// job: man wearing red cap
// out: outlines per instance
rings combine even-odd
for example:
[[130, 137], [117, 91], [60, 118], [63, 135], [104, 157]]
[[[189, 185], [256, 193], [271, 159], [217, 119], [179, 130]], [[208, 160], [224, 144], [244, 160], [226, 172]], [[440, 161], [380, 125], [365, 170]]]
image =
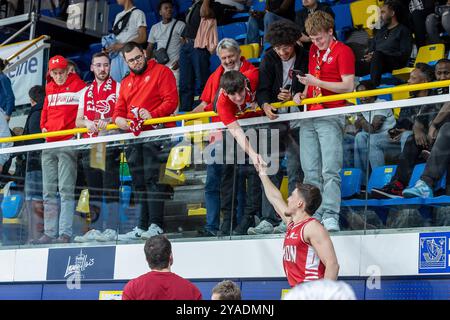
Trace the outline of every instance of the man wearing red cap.
[[[169, 68], [158, 63], [153, 59], [147, 61], [145, 51], [136, 42], [129, 42], [122, 49], [123, 56], [131, 71], [129, 75], [122, 80], [119, 95], [113, 115], [113, 119], [120, 129], [133, 132], [137, 136], [142, 129], [151, 129], [155, 126], [143, 126], [143, 122], [148, 119], [170, 116], [176, 110], [178, 103], [178, 96], [175, 77]], [[163, 222], [164, 200], [168, 194], [164, 186], [158, 183], [160, 165], [168, 160], [162, 156], [164, 146], [161, 141], [149, 142], [136, 141], [126, 148], [126, 155], [132, 177], [135, 194], [135, 202], [140, 209], [139, 225], [132, 231], [118, 237], [119, 240], [133, 240], [146, 239], [152, 236], [163, 233], [162, 226]], [[127, 120], [132, 120], [129, 125]]]
[[[55, 242], [60, 243], [71, 242], [73, 215], [75, 210], [74, 193], [77, 171], [77, 158], [75, 150], [68, 148], [47, 149], [42, 151], [44, 210], [44, 235], [32, 243], [43, 244]], [[42, 112], [40, 125], [43, 133], [47, 132], [65, 130], [75, 128], [75, 123], [81, 90], [86, 86], [77, 74], [67, 72], [67, 60], [58, 54], [49, 60], [46, 90], [46, 95]], [[73, 135], [46, 138], [47, 142], [62, 141], [72, 139]], [[58, 206], [57, 191], [59, 191], [61, 212], [58, 216]]]

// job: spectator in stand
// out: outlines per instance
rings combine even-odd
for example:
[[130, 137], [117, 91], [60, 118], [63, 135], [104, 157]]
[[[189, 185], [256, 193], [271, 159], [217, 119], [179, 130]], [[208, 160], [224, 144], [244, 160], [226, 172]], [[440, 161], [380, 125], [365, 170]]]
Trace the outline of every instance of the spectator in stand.
[[[32, 243], [37, 244], [46, 244], [54, 242], [61, 243], [71, 242], [73, 218], [75, 210], [74, 194], [77, 172], [77, 154], [72, 147], [62, 148], [46, 149], [42, 151], [42, 164], [44, 211], [44, 235]], [[80, 95], [86, 85], [77, 74], [67, 72], [67, 60], [63, 57], [58, 55], [51, 58], [49, 62], [46, 90], [46, 96], [41, 116], [40, 126], [43, 133], [70, 129], [75, 128], [76, 117]], [[73, 139], [72, 135], [45, 138], [47, 142], [63, 141]], [[58, 215], [58, 201], [57, 194], [58, 190], [60, 197], [60, 212]]]
[[[228, 38], [224, 38], [219, 43], [216, 50], [222, 64], [212, 73], [207, 82], [200, 98], [201, 102], [192, 112], [213, 111], [214, 107], [213, 105], [218, 96], [219, 92], [220, 79], [224, 73], [232, 70], [236, 70], [245, 73], [256, 68], [241, 55], [239, 44], [234, 39]], [[220, 220], [220, 188], [223, 165], [218, 163], [207, 163], [207, 174], [205, 186], [205, 199], [207, 214], [207, 222], [203, 232], [201, 232], [203, 235], [216, 236], [219, 230]], [[210, 141], [216, 145], [213, 149], [222, 148], [222, 144], [221, 140], [217, 141], [214, 138], [217, 132], [210, 134]], [[213, 117], [212, 122], [220, 121], [220, 117]]]
[[202, 300], [202, 295], [198, 288], [189, 281], [172, 272], [171, 269], [174, 260], [170, 241], [163, 235], [156, 235], [148, 239], [145, 244], [144, 249], [146, 259], [151, 271], [139, 277], [128, 282], [123, 291], [122, 300]]
[[[420, 197], [424, 198], [433, 197], [433, 189], [438, 181], [442, 178], [446, 170], [450, 169], [450, 150], [449, 146], [450, 142], [450, 125], [449, 121], [450, 109], [450, 104], [446, 103], [445, 110], [446, 117], [441, 122], [437, 123], [435, 118], [433, 122], [435, 126], [443, 125], [440, 128], [436, 139], [426, 163], [425, 169], [421, 177], [412, 188], [403, 189], [403, 196], [407, 198], [414, 197]], [[446, 123], [442, 125], [443, 122], [447, 122]]]
[[435, 5], [435, 12], [428, 15], [426, 19], [426, 29], [429, 41], [429, 43], [441, 43], [442, 41], [440, 34], [443, 31], [450, 35], [450, 0], [444, 5]]
[[[299, 26], [290, 21], [284, 20], [275, 22], [271, 25], [265, 37], [272, 46], [266, 53], [261, 63], [259, 84], [256, 95], [258, 103], [263, 109], [267, 117], [271, 120], [277, 119], [279, 114], [299, 111], [298, 107], [275, 109], [269, 103], [290, 101], [296, 93], [302, 92], [305, 87], [295, 76], [295, 72], [307, 73], [308, 59], [308, 52], [296, 43], [301, 34]], [[299, 134], [298, 123], [293, 121], [270, 124], [269, 128], [278, 130], [279, 152], [279, 161], [281, 161], [287, 153], [287, 173], [289, 181], [288, 188], [291, 193], [295, 188], [295, 183], [300, 179], [302, 172], [299, 160]], [[248, 229], [248, 234], [254, 235], [258, 234], [281, 233], [285, 232], [286, 227], [279, 219], [273, 207], [264, 193], [262, 199], [262, 218], [257, 227]], [[283, 177], [283, 173], [281, 169], [277, 174], [269, 176], [271, 180], [279, 189]]]
[[107, 53], [109, 53], [111, 60], [111, 76], [115, 81], [120, 82], [125, 75], [130, 71], [120, 52], [126, 43], [131, 42], [135, 42], [141, 45], [146, 44], [147, 27], [145, 13], [135, 7], [132, 0], [117, 0], [118, 4], [124, 7], [123, 11], [117, 14], [113, 25], [112, 34], [102, 38], [102, 45]]
[[216, 285], [212, 290], [212, 293], [211, 300], [242, 300], [241, 295], [241, 291], [238, 285], [232, 281], [230, 280], [224, 280]]
[[401, 4], [395, 0], [387, 0], [381, 8], [381, 19], [383, 26], [376, 34], [369, 47], [368, 52], [364, 57], [360, 63], [358, 60], [357, 71], [357, 75], [361, 76], [367, 74], [369, 68], [372, 82], [376, 88], [380, 84], [382, 74], [388, 72], [392, 72], [392, 70], [402, 68], [406, 66], [410, 57], [412, 49], [412, 40], [411, 33], [407, 26], [400, 23], [399, 18], [402, 8]]
[[5, 113], [6, 117], [6, 121], [9, 122], [11, 115], [15, 108], [15, 98], [14, 93], [12, 89], [11, 80], [3, 72], [7, 64], [6, 60], [0, 59], [0, 107]]
[[428, 16], [434, 12], [435, 6], [435, 0], [401, 0], [405, 6], [409, 9], [409, 24], [414, 34], [414, 39], [418, 49], [426, 44], [427, 33], [426, 26], [426, 20]]
[[[300, 120], [300, 142], [301, 148], [300, 157], [305, 176], [304, 181], [318, 187], [323, 191], [323, 201], [321, 206], [314, 215], [324, 226], [329, 231], [339, 231], [339, 217], [341, 197], [340, 185], [341, 181], [339, 173], [343, 163], [343, 135], [345, 123], [345, 115], [304, 119]], [[347, 46], [333, 38], [334, 20], [331, 15], [322, 11], [316, 11], [306, 20], [306, 30], [313, 42], [309, 54], [309, 74], [297, 76], [301, 83], [306, 86], [304, 92], [295, 94], [294, 99], [299, 105], [304, 98], [323, 96], [354, 91], [354, 79], [355, 59], [352, 50]], [[347, 104], [343, 99], [338, 101], [309, 105], [307, 110], [317, 110], [341, 107]]]
[[[44, 223], [43, 218], [43, 197], [42, 176], [41, 155], [41, 151], [31, 151], [26, 153], [25, 195], [25, 199], [27, 203], [28, 223], [28, 243], [38, 239], [42, 236]], [[23, 135], [36, 134], [41, 133], [40, 122], [45, 96], [45, 88], [42, 86], [33, 86], [29, 91], [31, 109], [26, 121], [24, 128]], [[44, 139], [24, 140], [23, 145], [29, 145], [39, 143], [44, 143]]]
[[[234, 70], [224, 73], [220, 81], [220, 89], [216, 104], [218, 116], [227, 128], [230, 135], [226, 135], [225, 139], [233, 138], [247, 155], [254, 165], [237, 163], [236, 158], [226, 158], [222, 171], [221, 192], [221, 209], [223, 216], [223, 222], [221, 228], [221, 235], [229, 235], [232, 230], [232, 235], [239, 235], [246, 234], [249, 227], [255, 226], [255, 216], [261, 211], [261, 184], [254, 166], [260, 163], [264, 163], [261, 157], [250, 143], [237, 120], [239, 119], [263, 115], [261, 111], [256, 110], [255, 92], [258, 85], [258, 69], [251, 69], [244, 73]], [[243, 217], [237, 227], [233, 229], [236, 214], [237, 202], [237, 191], [235, 187], [237, 172], [239, 168], [243, 169], [247, 180], [246, 184], [247, 194]], [[229, 150], [224, 150], [223, 154], [228, 156], [230, 154]], [[228, 144], [224, 142], [224, 147]]]
[[[162, 17], [162, 21], [152, 26], [148, 38], [147, 55], [148, 59], [153, 57], [153, 52], [155, 49], [155, 44], [158, 50], [164, 48], [170, 61], [166, 63], [166, 66], [170, 68], [174, 74], [177, 82], [177, 88], [179, 85], [179, 61], [181, 46], [181, 35], [185, 27], [185, 22], [173, 19], [173, 4], [172, 0], [161, 0], [159, 4], [159, 13]], [[170, 37], [170, 43], [168, 42]]]
[[[105, 153], [104, 170], [92, 167], [90, 166], [98, 161], [96, 155], [99, 155], [97, 146], [95, 143], [91, 148], [83, 152], [82, 162], [87, 182], [89, 193], [89, 207], [92, 215], [101, 211], [103, 199], [106, 199], [106, 210], [103, 214], [108, 216], [104, 232], [94, 229], [90, 230], [84, 236], [78, 236], [74, 238], [74, 242], [112, 241], [116, 240], [119, 223], [119, 208], [118, 204], [119, 200], [119, 169], [121, 149], [112, 147], [104, 150]], [[112, 118], [119, 93], [120, 85], [110, 77], [110, 61], [109, 56], [105, 53], [101, 52], [93, 55], [90, 70], [94, 73], [95, 79], [82, 93], [80, 98], [76, 123], [77, 127], [88, 128], [89, 131], [82, 136], [85, 138], [89, 138], [107, 134], [104, 130], [108, 124], [112, 123]]]
[[68, 67], [68, 73], [75, 73], [79, 75], [80, 75], [80, 70], [77, 64], [73, 61], [69, 59], [67, 59]]
[[[6, 138], [11, 137], [11, 132], [8, 125], [7, 116], [3, 109], [0, 109], [0, 137], [2, 138]], [[4, 167], [5, 165], [8, 161], [10, 157], [10, 154], [0, 154], [0, 175], [1, 175], [7, 172], [3, 172], [5, 168]], [[0, 143], [0, 148], [5, 148], [12, 147], [14, 143]]]
[[246, 43], [260, 43], [260, 39], [259, 30], [261, 29], [265, 32], [269, 29], [270, 25], [277, 20], [286, 19], [294, 21], [295, 17], [295, 0], [267, 0], [265, 10], [264, 12], [254, 11], [250, 11], [250, 16], [248, 22], [248, 27]]
[[[425, 104], [427, 105], [417, 106], [412, 110], [414, 123], [412, 128], [413, 134], [408, 137], [399, 159], [399, 163], [395, 174], [390, 182], [385, 187], [372, 189], [372, 196], [376, 198], [390, 198], [402, 196], [402, 192], [407, 186], [413, 170], [416, 163], [423, 162], [429, 153], [437, 136], [441, 119], [446, 117], [447, 113], [446, 108], [442, 108], [442, 104]], [[424, 63], [417, 63], [414, 71], [418, 70], [427, 78], [425, 82], [430, 82], [434, 80], [433, 68]], [[415, 97], [425, 97], [432, 94], [431, 90], [423, 90], [418, 93], [415, 93]]]
[[[406, 142], [409, 136], [413, 133], [412, 131], [414, 123], [414, 119], [421, 107], [414, 107], [401, 108], [396, 125], [393, 129], [389, 130], [390, 142], [396, 144], [400, 143], [400, 151], [403, 151]], [[418, 63], [415, 68], [411, 73], [408, 80], [408, 84], [412, 85], [434, 81], [435, 73], [431, 67], [423, 63]], [[438, 75], [438, 79], [445, 80], [450, 79], [450, 65], [447, 59], [441, 59], [436, 65], [436, 75]], [[431, 94], [431, 90], [420, 90], [418, 91], [410, 92], [410, 97], [412, 98], [429, 96]], [[439, 88], [435, 91], [438, 93], [445, 93], [444, 90], [448, 93], [448, 88]]]
[[305, 49], [309, 50], [311, 43], [311, 38], [307, 35], [305, 27], [305, 23], [307, 19], [310, 15], [316, 11], [323, 11], [328, 13], [334, 18], [335, 16], [333, 11], [330, 6], [326, 3], [319, 2], [318, 0], [302, 0], [303, 8], [296, 13], [295, 23], [300, 27], [301, 35], [300, 40], [302, 44]]
[[[121, 130], [131, 131], [137, 136], [142, 129], [147, 130], [156, 128], [159, 126], [142, 126], [142, 122], [148, 119], [170, 116], [174, 113], [178, 103], [178, 97], [175, 77], [169, 68], [158, 63], [153, 59], [147, 61], [145, 51], [136, 42], [130, 42], [125, 45], [122, 50], [124, 58], [132, 72], [122, 81], [119, 95], [113, 115], [113, 120]], [[139, 210], [139, 225], [127, 234], [119, 235], [119, 240], [132, 240], [147, 239], [155, 235], [163, 233], [163, 223], [164, 203], [163, 199], [167, 193], [163, 185], [158, 183], [161, 163], [168, 161], [159, 155], [164, 147], [161, 141], [132, 143], [126, 149], [126, 155], [135, 190], [135, 203]], [[131, 121], [130, 125], [127, 120]]]
[[226, 24], [230, 21], [230, 16], [231, 12], [225, 10], [227, 6], [225, 6], [213, 0], [201, 0], [194, 3], [186, 17], [186, 26], [182, 34], [182, 43], [179, 62], [180, 68], [180, 96], [180, 111], [187, 112], [193, 110], [194, 106], [194, 99], [197, 88], [201, 94], [210, 75], [209, 66], [210, 68], [210, 51], [205, 48], [195, 48], [194, 45], [199, 30], [201, 19], [216, 19], [218, 26]]
[[[354, 160], [355, 168], [362, 169], [362, 179], [364, 186], [366, 179], [366, 170], [368, 160], [372, 169], [381, 166], [385, 166], [385, 153], [390, 144], [388, 138], [388, 131], [394, 127], [396, 122], [392, 109], [384, 109], [368, 112], [358, 113], [355, 123], [356, 130], [361, 129], [355, 136], [354, 151]], [[356, 87], [356, 91], [374, 90], [375, 89], [370, 81], [363, 81]], [[386, 100], [378, 99], [376, 95], [369, 97], [364, 97], [360, 98], [361, 104], [368, 104], [382, 102]]]

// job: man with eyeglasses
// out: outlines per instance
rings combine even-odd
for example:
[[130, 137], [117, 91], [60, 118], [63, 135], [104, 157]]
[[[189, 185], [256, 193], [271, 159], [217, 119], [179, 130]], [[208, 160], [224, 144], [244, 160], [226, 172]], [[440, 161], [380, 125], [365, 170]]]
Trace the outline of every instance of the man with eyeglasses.
[[[75, 237], [74, 242], [112, 241], [116, 240], [119, 221], [118, 213], [119, 213], [118, 203], [120, 148], [107, 148], [103, 149], [101, 144], [93, 144], [83, 155], [82, 160], [86, 181], [89, 192], [89, 207], [91, 215], [99, 214], [102, 207], [103, 198], [106, 202], [107, 219], [104, 232], [94, 229], [88, 231], [85, 235]], [[84, 139], [106, 134], [106, 126], [112, 122], [112, 117], [121, 85], [110, 77], [110, 59], [106, 53], [100, 52], [93, 55], [90, 69], [94, 74], [95, 80], [84, 91], [81, 95], [78, 110], [76, 123], [77, 127], [88, 128], [88, 132], [83, 134]], [[103, 159], [102, 152], [104, 156], [104, 162], [98, 164], [96, 158]]]
[[[149, 119], [170, 116], [177, 109], [178, 97], [175, 78], [172, 72], [167, 66], [159, 64], [153, 59], [147, 61], [146, 54], [139, 44], [130, 41], [122, 48], [122, 54], [130, 69], [130, 74], [122, 80], [119, 96], [113, 115], [113, 120], [122, 130], [131, 131], [137, 136], [141, 130], [142, 121]], [[160, 166], [167, 161], [167, 157], [163, 155], [164, 145], [160, 139], [159, 141], [142, 143], [142, 141], [137, 141], [126, 148], [126, 155], [134, 187], [136, 207], [140, 208], [139, 224], [131, 231], [123, 235], [119, 235], [119, 241], [147, 239], [155, 235], [163, 233], [163, 226], [164, 198], [168, 194], [164, 186], [158, 183]], [[153, 129], [157, 126], [142, 126], [144, 130]], [[164, 126], [171, 126], [169, 123]]]

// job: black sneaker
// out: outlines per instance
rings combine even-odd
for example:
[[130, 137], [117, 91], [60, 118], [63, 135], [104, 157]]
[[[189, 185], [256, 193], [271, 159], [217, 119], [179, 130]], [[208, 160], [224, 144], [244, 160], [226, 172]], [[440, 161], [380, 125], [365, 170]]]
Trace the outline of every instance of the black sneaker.
[[371, 192], [371, 198], [378, 199], [388, 199], [399, 198], [403, 198], [402, 193], [404, 189], [404, 185], [400, 182], [396, 180], [394, 180], [382, 188], [373, 188]]
[[249, 234], [247, 232], [250, 227], [255, 227], [255, 218], [254, 216], [244, 215], [241, 220], [240, 224], [233, 230], [233, 235], [245, 235]]
[[198, 236], [201, 237], [217, 237], [218, 233], [217, 231], [214, 231], [206, 229], [200, 229], [202, 230], [198, 230]]

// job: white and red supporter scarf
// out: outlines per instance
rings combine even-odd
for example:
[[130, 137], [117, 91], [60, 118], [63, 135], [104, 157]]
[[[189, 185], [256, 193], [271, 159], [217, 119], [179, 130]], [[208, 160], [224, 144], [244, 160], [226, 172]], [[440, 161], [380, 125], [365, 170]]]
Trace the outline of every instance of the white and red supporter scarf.
[[[97, 81], [94, 80], [92, 84], [88, 88], [85, 93], [84, 100], [84, 118], [91, 121], [95, 121], [108, 119], [112, 117], [114, 110], [114, 108], [118, 98], [116, 93], [117, 85], [116, 81], [115, 81], [110, 77], [98, 87]], [[98, 134], [96, 133], [89, 132], [84, 136], [89, 137], [95, 136]]]
[[131, 112], [134, 116], [134, 119], [131, 120], [130, 125], [130, 130], [135, 136], [139, 136], [142, 130], [143, 124], [145, 120], [144, 119], [140, 117], [139, 112], [140, 108], [138, 107], [132, 107]]

